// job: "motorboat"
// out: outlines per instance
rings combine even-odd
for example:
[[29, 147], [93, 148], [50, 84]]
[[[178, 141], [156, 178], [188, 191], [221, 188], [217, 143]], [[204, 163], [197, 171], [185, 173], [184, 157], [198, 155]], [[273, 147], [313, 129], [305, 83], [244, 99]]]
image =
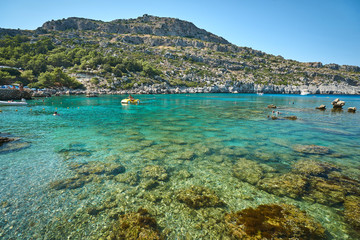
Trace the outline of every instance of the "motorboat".
[[28, 104], [23, 98], [22, 101], [18, 102], [10, 100], [8, 101], [0, 101], [0, 105], [7, 106], [19, 106], [26, 105]]
[[302, 90], [301, 89], [300, 95], [308, 95], [311, 93], [306, 89]]
[[133, 99], [127, 98], [125, 99], [124, 99], [120, 102], [123, 104], [139, 104], [140, 102], [140, 100], [138, 99]]
[[264, 93], [259, 90], [256, 92], [257, 95], [262, 96]]

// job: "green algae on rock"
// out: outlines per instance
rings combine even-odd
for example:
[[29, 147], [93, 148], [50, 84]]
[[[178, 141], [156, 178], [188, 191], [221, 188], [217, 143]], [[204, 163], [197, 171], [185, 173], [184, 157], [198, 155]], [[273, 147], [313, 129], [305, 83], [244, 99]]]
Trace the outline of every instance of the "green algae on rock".
[[99, 182], [103, 180], [101, 179], [111, 178], [125, 171], [125, 167], [120, 164], [116, 163], [108, 163], [93, 161], [85, 163], [71, 163], [69, 168], [76, 173], [76, 176], [60, 180], [57, 180], [50, 183], [50, 188], [57, 190], [66, 189], [72, 189], [79, 188], [90, 182]]
[[186, 150], [184, 151], [185, 150], [181, 151], [182, 152], [176, 154], [175, 157], [176, 159], [187, 160], [192, 160], [196, 155], [194, 151], [190, 150]]
[[16, 141], [12, 141], [5, 143], [1, 146], [0, 147], [0, 154], [7, 153], [15, 151], [19, 151], [29, 147], [32, 145], [28, 142], [19, 141], [15, 140]]
[[90, 161], [92, 162], [80, 163], [74, 163], [70, 164], [70, 168], [76, 172], [77, 174], [88, 175], [94, 174], [99, 175], [116, 175], [125, 172], [125, 167], [120, 164], [116, 163], [109, 163], [94, 161]]
[[314, 144], [310, 145], [305, 145], [297, 144], [293, 146], [293, 150], [300, 153], [309, 154], [323, 155], [331, 153], [331, 150], [327, 147], [315, 145]]
[[1, 146], [5, 143], [6, 143], [16, 140], [14, 138], [2, 137], [0, 135], [0, 146]]
[[287, 174], [277, 175], [275, 177], [271, 177], [262, 179], [259, 181], [257, 186], [261, 189], [279, 196], [288, 196], [295, 199], [299, 198], [305, 193], [307, 185], [307, 179], [302, 176], [296, 174], [290, 173], [285, 173]]
[[188, 206], [196, 209], [206, 207], [220, 207], [225, 205], [225, 204], [215, 193], [215, 192], [205, 187], [199, 186], [190, 186], [189, 188], [181, 190], [177, 193], [177, 199], [181, 202], [185, 203]]
[[284, 119], [293, 120], [297, 120], [298, 119], [297, 116], [291, 115], [293, 116], [285, 116]]
[[107, 239], [114, 240], [120, 240], [124, 239], [131, 240], [136, 240], [140, 239], [145, 240], [158, 240], [162, 239], [156, 220], [150, 215], [146, 209], [141, 208], [136, 212], [128, 213], [120, 216], [116, 223], [114, 225], [111, 233]]
[[345, 198], [347, 194], [347, 190], [345, 186], [344, 186], [339, 182], [329, 179], [322, 178], [318, 177], [313, 177], [309, 179], [309, 183], [310, 185], [308, 190], [304, 196], [303, 195], [303, 199], [312, 201], [320, 203], [325, 205], [329, 205], [329, 206], [338, 204], [344, 202]]
[[141, 172], [141, 177], [144, 178], [152, 179], [162, 181], [164, 181], [168, 179], [168, 175], [166, 169], [163, 167], [159, 165], [147, 165]]
[[134, 186], [138, 184], [139, 178], [138, 173], [136, 172], [127, 172], [123, 174], [120, 174], [114, 177], [114, 180], [118, 182], [129, 184], [129, 185]]
[[302, 174], [306, 176], [323, 176], [327, 174], [331, 171], [340, 170], [338, 169], [340, 168], [335, 165], [330, 163], [322, 162], [311, 160], [298, 160], [292, 167], [292, 172], [299, 174]]
[[[278, 174], [260, 179], [257, 183], [257, 187], [270, 193], [280, 196], [287, 196], [296, 199], [301, 199], [330, 206], [341, 204], [345, 201], [346, 196], [354, 195], [355, 196], [360, 196], [360, 183], [357, 179], [352, 179], [342, 174], [340, 168], [332, 164], [310, 160], [300, 160], [292, 166], [293, 168], [290, 173]], [[256, 169], [256, 165], [251, 168]], [[252, 184], [256, 184], [254, 180]]]
[[360, 231], [360, 196], [351, 196], [347, 197], [344, 204], [345, 208], [344, 212], [344, 216], [346, 220], [355, 230]]
[[90, 182], [94, 179], [93, 178], [92, 176], [85, 176], [77, 175], [79, 176], [72, 177], [65, 179], [61, 180], [57, 180], [50, 183], [50, 188], [57, 190], [66, 189], [73, 189], [82, 187], [85, 184]]
[[304, 212], [292, 205], [284, 204], [277, 205], [275, 204], [270, 204], [266, 205], [259, 205], [256, 209], [249, 208], [233, 213], [225, 214], [225, 220], [230, 236], [234, 239], [310, 239], [325, 239], [325, 229], [318, 223]]
[[78, 157], [89, 157], [92, 155], [92, 151], [86, 150], [88, 149], [80, 148], [75, 148], [69, 147], [71, 148], [65, 148], [58, 151], [63, 157], [65, 161], [73, 159], [75, 159]]
[[144, 179], [146, 180], [142, 180], [139, 185], [140, 187], [145, 189], [148, 190], [152, 189], [158, 186], [159, 185], [159, 181], [158, 181], [154, 179]]
[[233, 175], [241, 180], [249, 183], [254, 185], [258, 183], [258, 181], [264, 177], [267, 171], [268, 172], [272, 172], [276, 171], [272, 168], [264, 164], [259, 164], [254, 161], [248, 160], [244, 158], [239, 158], [233, 167]]

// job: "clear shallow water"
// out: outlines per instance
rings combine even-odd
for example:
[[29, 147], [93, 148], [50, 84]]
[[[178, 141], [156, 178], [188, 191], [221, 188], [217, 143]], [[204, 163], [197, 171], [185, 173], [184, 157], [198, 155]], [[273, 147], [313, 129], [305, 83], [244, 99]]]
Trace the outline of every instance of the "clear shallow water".
[[[222, 229], [213, 228], [210, 220], [218, 220], [226, 213], [270, 203], [287, 203], [296, 205], [320, 222], [327, 231], [329, 239], [353, 239], [353, 232], [341, 215], [342, 206], [332, 206], [277, 195], [261, 190], [256, 186], [233, 176], [233, 169], [239, 157], [270, 166], [280, 173], [285, 173], [291, 170], [293, 164], [306, 158], [336, 164], [351, 178], [360, 180], [360, 120], [359, 113], [352, 114], [345, 111], [337, 113], [331, 111], [331, 101], [338, 97], [347, 102], [345, 107], [354, 106], [360, 110], [360, 96], [318, 96], [227, 94], [194, 94], [189, 95], [142, 95], [137, 97], [143, 102], [139, 105], [124, 106], [118, 103], [126, 96], [103, 96], [96, 98], [86, 98], [82, 96], [55, 97], [31, 101], [28, 107], [1, 107], [0, 120], [0, 131], [20, 138], [25, 147], [20, 150], [0, 152], [0, 201], [1, 205], [0, 236], [5, 239], [50, 238], [60, 239], [66, 236], [73, 239], [88, 238], [97, 239], [107, 233], [116, 219], [115, 215], [135, 211], [140, 207], [147, 208], [170, 239], [216, 239], [224, 234]], [[116, 180], [116, 177], [97, 177], [73, 189], [65, 188], [58, 190], [51, 187], [54, 182], [76, 176], [73, 163], [99, 162], [123, 164], [127, 173], [138, 173], [139, 179], [132, 184]], [[176, 199], [177, 192], [192, 185], [205, 186], [214, 191], [226, 203], [226, 207], [220, 208], [191, 209]], [[169, 178], [158, 182], [158, 186], [150, 187], [142, 172], [147, 165], [158, 165], [164, 167]], [[328, 147], [332, 154], [305, 154], [294, 151], [294, 145], [316, 145]], [[270, 120], [271, 110], [266, 107], [274, 103], [280, 113], [279, 117], [296, 115], [299, 120]], [[329, 110], [323, 111], [314, 109], [324, 103]], [[95, 215], [89, 210], [103, 206]], [[59, 112], [61, 116], [52, 116], [53, 111]]]

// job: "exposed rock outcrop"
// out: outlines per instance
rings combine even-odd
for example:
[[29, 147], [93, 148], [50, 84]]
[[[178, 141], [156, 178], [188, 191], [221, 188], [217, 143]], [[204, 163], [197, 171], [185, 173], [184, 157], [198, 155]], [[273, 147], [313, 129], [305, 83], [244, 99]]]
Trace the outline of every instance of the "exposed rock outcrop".
[[341, 108], [345, 105], [345, 101], [342, 101], [338, 98], [336, 99], [331, 103], [333, 106], [333, 108], [339, 109], [343, 109]]
[[229, 42], [222, 38], [197, 27], [193, 23], [173, 18], [166, 18], [151, 16], [146, 14], [135, 19], [120, 19], [109, 22], [73, 17], [65, 19], [53, 21], [49, 21], [43, 24], [43, 26], [38, 30], [66, 31], [64, 30], [89, 30], [100, 31], [108, 33], [127, 34], [151, 34], [159, 36], [177, 36], [189, 38], [194, 38], [206, 41], [220, 43], [228, 44]]
[[316, 107], [316, 109], [323, 110], [327, 109], [326, 108], [326, 106], [325, 105], [321, 105], [318, 107]]
[[0, 100], [19, 100], [23, 98], [29, 100], [27, 99], [31, 99], [31, 93], [27, 91], [22, 91], [15, 89], [0, 89]]
[[355, 113], [356, 111], [356, 107], [349, 107], [348, 110], [348, 112]]

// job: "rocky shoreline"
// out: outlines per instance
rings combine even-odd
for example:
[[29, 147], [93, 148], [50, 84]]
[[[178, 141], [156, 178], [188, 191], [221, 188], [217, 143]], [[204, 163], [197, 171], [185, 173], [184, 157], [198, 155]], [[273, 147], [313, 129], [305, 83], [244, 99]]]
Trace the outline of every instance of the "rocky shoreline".
[[178, 94], [201, 93], [254, 93], [277, 94], [299, 94], [306, 89], [311, 94], [325, 94], [348, 95], [360, 95], [360, 86], [336, 85], [324, 85], [316, 86], [312, 85], [306, 86], [307, 85], [297, 86], [273, 85], [263, 85], [251, 83], [243, 83], [239, 82], [234, 84], [228, 83], [221, 85], [216, 85], [205, 87], [195, 87], [171, 86], [165, 83], [150, 85], [141, 85], [131, 89], [125, 90], [99, 89], [48, 89], [41, 91], [25, 91], [21, 92], [18, 90], [0, 89], [0, 100], [20, 100], [21, 98], [30, 99], [33, 97], [45, 97], [65, 95], [80, 95], [92, 93], [94, 95], [111, 94], [109, 95], [140, 94]]
[[132, 89], [124, 90], [99, 89], [85, 90], [68, 90], [70, 89], [57, 90], [53, 89], [40, 92], [34, 92], [32, 96], [37, 97], [53, 95], [77, 95], [86, 94], [90, 92], [97, 94], [117, 94], [121, 95], [126, 94], [177, 94], [200, 93], [259, 93], [259, 92], [267, 94], [300, 94], [302, 90], [306, 89], [311, 94], [327, 94], [350, 95], [360, 95], [360, 86], [336, 85], [324, 85], [316, 86], [312, 85], [308, 86], [305, 85], [301, 86], [269, 85], [262, 85], [251, 83], [242, 83], [217, 85], [206, 87], [198, 87], [170, 86], [165, 83], [160, 84], [156, 84], [148, 86], [146, 85], [142, 85]]

